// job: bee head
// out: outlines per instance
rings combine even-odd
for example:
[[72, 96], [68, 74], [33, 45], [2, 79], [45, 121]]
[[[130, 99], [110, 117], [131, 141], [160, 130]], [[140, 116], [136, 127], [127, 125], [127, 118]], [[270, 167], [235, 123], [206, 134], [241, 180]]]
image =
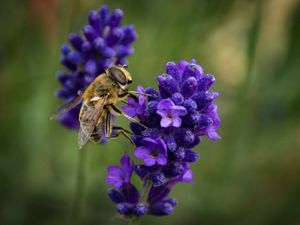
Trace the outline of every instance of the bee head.
[[[132, 83], [132, 78], [130, 74], [125, 68], [125, 66], [119, 65], [115, 65], [117, 66], [113, 66], [108, 69], [107, 73], [110, 77], [113, 80], [122, 86]], [[127, 69], [127, 66], [126, 67]]]

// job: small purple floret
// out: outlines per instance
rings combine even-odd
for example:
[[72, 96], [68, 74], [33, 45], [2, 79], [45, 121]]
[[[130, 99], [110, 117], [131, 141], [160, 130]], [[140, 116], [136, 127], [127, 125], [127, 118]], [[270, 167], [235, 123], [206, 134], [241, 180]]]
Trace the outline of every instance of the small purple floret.
[[[123, 111], [129, 116], [131, 117], [140, 116], [145, 112], [146, 108], [146, 102], [147, 98], [143, 95], [139, 94], [138, 97], [138, 102], [137, 102], [132, 98], [130, 97], [128, 100], [128, 105], [122, 107]], [[140, 93], [145, 93], [145, 91], [143, 87], [142, 86], [138, 86], [137, 88], [137, 92]]]
[[184, 107], [180, 106], [176, 106], [172, 100], [168, 99], [164, 99], [160, 101], [157, 107], [157, 115], [158, 113], [161, 117], [161, 123], [160, 121], [161, 127], [167, 127], [171, 126], [176, 127], [180, 127], [182, 122], [180, 116], [183, 116], [187, 114], [187, 110]]
[[134, 155], [138, 158], [143, 159], [146, 166], [151, 166], [156, 164], [161, 165], [165, 165], [167, 162], [167, 148], [165, 142], [160, 138], [153, 139], [151, 138], [144, 138], [142, 141], [142, 146], [140, 146], [135, 150]]
[[119, 188], [123, 185], [129, 183], [133, 170], [133, 166], [130, 162], [130, 159], [127, 153], [120, 159], [121, 166], [115, 166], [113, 165], [108, 167], [108, 175], [106, 179], [106, 182], [111, 185], [115, 187], [115, 188]]

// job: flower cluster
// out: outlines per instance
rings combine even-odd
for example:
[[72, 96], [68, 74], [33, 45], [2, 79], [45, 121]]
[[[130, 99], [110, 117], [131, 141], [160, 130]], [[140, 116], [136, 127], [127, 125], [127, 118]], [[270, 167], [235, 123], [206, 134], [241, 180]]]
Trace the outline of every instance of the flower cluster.
[[[117, 64], [127, 64], [126, 57], [133, 53], [132, 42], [136, 40], [137, 36], [133, 25], [120, 26], [123, 17], [123, 13], [121, 9], [116, 9], [110, 12], [107, 6], [103, 5], [98, 11], [92, 11], [90, 12], [87, 25], [83, 27], [81, 34], [77, 33], [70, 34], [69, 39], [70, 44], [64, 44], [61, 48], [62, 55], [60, 60], [63, 65], [67, 68], [68, 72], [59, 72], [57, 78], [63, 87], [57, 91], [57, 96], [67, 102], [73, 100], [77, 95], [78, 91], [87, 87], [98, 75], [103, 73], [108, 67]], [[78, 119], [80, 106], [79, 106], [62, 115], [58, 120], [67, 127], [72, 129], [76, 129], [79, 127], [79, 123]]]
[[[181, 61], [177, 64], [173, 62], [168, 62], [166, 66], [166, 73], [158, 76], [158, 83], [159, 91], [149, 88], [138, 87], [139, 96], [137, 100], [129, 97], [128, 104], [122, 108], [129, 116], [136, 117], [139, 123], [131, 123], [130, 126], [133, 133], [132, 139], [136, 146], [134, 152], [134, 156], [144, 163], [133, 165], [127, 153], [121, 160], [121, 166], [110, 166], [108, 169], [107, 183], [114, 187], [109, 191], [109, 196], [113, 202], [117, 204], [117, 211], [121, 214], [127, 217], [140, 216], [146, 214], [150, 214], [159, 216], [171, 214], [176, 204], [176, 200], [168, 196], [173, 186], [179, 182], [192, 182], [192, 173], [190, 169], [190, 163], [196, 162], [199, 158], [199, 154], [192, 149], [200, 143], [201, 136], [208, 136], [212, 141], [221, 137], [216, 132], [219, 126], [220, 121], [217, 111], [217, 106], [213, 101], [218, 97], [218, 93], [210, 91], [210, 89], [215, 80], [214, 76], [210, 74], [205, 74], [203, 68], [193, 60], [191, 62]], [[137, 188], [131, 183], [131, 177], [133, 172], [143, 180], [143, 188], [140, 193]]]

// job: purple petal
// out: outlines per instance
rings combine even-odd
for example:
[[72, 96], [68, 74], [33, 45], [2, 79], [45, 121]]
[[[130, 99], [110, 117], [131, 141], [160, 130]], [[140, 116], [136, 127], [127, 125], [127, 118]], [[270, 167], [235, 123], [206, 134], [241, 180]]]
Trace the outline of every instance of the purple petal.
[[210, 139], [214, 141], [214, 140], [219, 139], [221, 139], [221, 136], [214, 130], [212, 130], [208, 129], [207, 134]]
[[213, 120], [213, 124], [206, 129], [207, 136], [212, 140], [221, 139], [221, 138], [217, 132], [216, 131], [218, 128], [220, 124], [220, 119], [217, 112], [217, 105], [215, 104], [211, 104], [208, 109], [208, 114]]
[[134, 155], [138, 158], [143, 159], [145, 159], [151, 156], [148, 155], [150, 155], [149, 153], [149, 149], [145, 148], [147, 147], [141, 146], [135, 149], [137, 150], [134, 151]]
[[[147, 100], [146, 96], [140, 94], [138, 95], [139, 105], [143, 106], [142, 105], [146, 104], [146, 100]], [[145, 89], [141, 86], [138, 86], [137, 88], [137, 92], [141, 93], [145, 93]]]
[[108, 170], [108, 175], [106, 179], [106, 183], [107, 183], [114, 186], [114, 187], [119, 188], [122, 186], [123, 182], [121, 176], [121, 172], [122, 174], [121, 168], [117, 166], [110, 166], [109, 168], [108, 166], [107, 172]]
[[139, 104], [140, 106], [144, 106], [144, 104], [146, 109], [146, 104], [145, 106], [147, 98], [144, 96], [140, 95], [139, 98]]
[[182, 122], [181, 118], [177, 117], [173, 118], [172, 122], [172, 126], [175, 127], [180, 127], [182, 123]]
[[141, 85], [137, 86], [137, 92], [144, 93], [145, 93], [145, 88], [144, 90], [143, 86], [139, 86]]
[[173, 106], [176, 105], [169, 99], [164, 99], [160, 101], [157, 108], [160, 109], [168, 109]]
[[160, 155], [160, 156], [156, 158], [156, 161], [158, 165], [166, 165], [167, 164], [167, 160], [166, 156]]
[[130, 167], [130, 159], [128, 153], [125, 153], [125, 154], [120, 160], [121, 165], [124, 167]]
[[121, 188], [121, 187], [123, 183], [122, 181], [114, 178], [108, 177], [106, 179], [106, 183], [115, 187], [116, 188]]
[[191, 170], [187, 170], [182, 176], [182, 182], [189, 183], [190, 183], [194, 180], [192, 180], [193, 176], [193, 172]]
[[124, 175], [124, 180], [125, 182], [129, 182], [129, 180], [130, 180], [133, 169], [133, 165], [131, 165], [130, 160], [130, 158], [128, 154], [126, 152], [125, 155], [122, 157], [120, 161]]
[[112, 165], [114, 166], [109, 166], [107, 170], [108, 174], [111, 176], [118, 176], [120, 174], [121, 170], [122, 169], [118, 166], [116, 166]]
[[131, 98], [128, 98], [128, 105], [137, 105], [137, 101], [136, 103], [135, 99]]
[[167, 155], [167, 147], [164, 141], [165, 140], [160, 139], [162, 138], [158, 138], [156, 139], [157, 143], [158, 144], [162, 146], [163, 153], [164, 153], [166, 157]]
[[161, 110], [157, 110], [157, 114], [161, 116], [162, 118], [167, 117], [167, 113], [168, 114], [166, 110], [162, 109]]
[[155, 164], [156, 162], [155, 158], [154, 158], [150, 156], [149, 158], [144, 159], [144, 162], [146, 166], [151, 166]]
[[131, 117], [135, 117], [137, 114], [136, 113], [136, 109], [134, 107], [130, 106], [123, 106], [121, 107], [124, 112], [129, 116]]
[[181, 106], [173, 106], [171, 109], [172, 115], [174, 115], [183, 116], [187, 114], [187, 111], [185, 107]]
[[157, 145], [157, 144], [160, 139], [145, 138], [143, 140], [143, 144], [147, 146], [149, 145], [150, 146]]
[[161, 127], [165, 127], [163, 128], [169, 127], [172, 123], [172, 119], [168, 118], [162, 118], [160, 123]]

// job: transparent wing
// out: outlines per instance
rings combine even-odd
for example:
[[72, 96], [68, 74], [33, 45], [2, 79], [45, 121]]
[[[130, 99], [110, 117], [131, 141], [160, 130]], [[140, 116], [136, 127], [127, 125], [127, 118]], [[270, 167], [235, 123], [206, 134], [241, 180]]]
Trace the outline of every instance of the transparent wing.
[[82, 102], [82, 96], [80, 95], [78, 96], [71, 101], [72, 102], [67, 103], [61, 107], [56, 110], [54, 114], [50, 117], [51, 120], [60, 116], [70, 110], [74, 108]]
[[88, 142], [92, 135], [96, 126], [98, 125], [98, 122], [102, 116], [103, 112], [103, 107], [106, 103], [107, 97], [101, 97], [97, 102], [94, 107], [89, 106], [86, 104], [83, 105], [81, 110], [80, 125], [79, 133], [78, 138], [78, 144], [80, 150], [87, 142]]
[[113, 126], [112, 125], [112, 119], [111, 115], [112, 116], [109, 110], [110, 109], [106, 109], [105, 111], [103, 123], [104, 131], [106, 137], [110, 137], [111, 135]]

